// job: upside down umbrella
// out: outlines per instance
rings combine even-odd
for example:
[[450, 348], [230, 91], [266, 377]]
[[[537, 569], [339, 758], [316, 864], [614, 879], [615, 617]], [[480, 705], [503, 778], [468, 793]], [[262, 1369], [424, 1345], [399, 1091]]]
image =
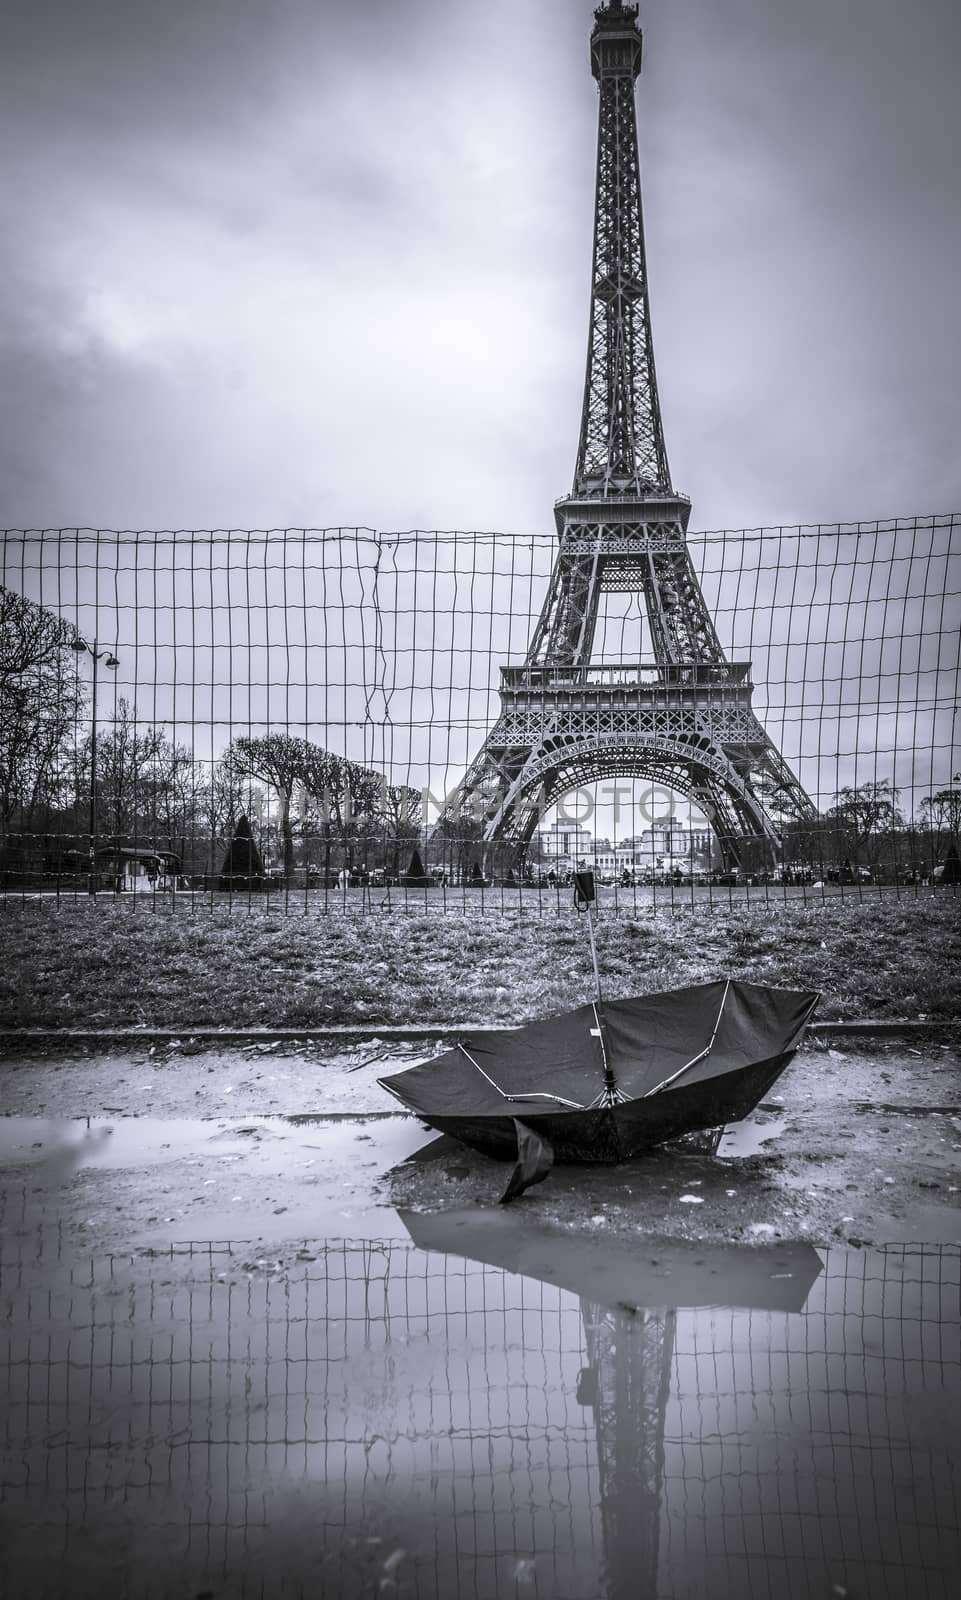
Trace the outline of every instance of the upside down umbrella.
[[627, 1000], [603, 1000], [593, 932], [593, 873], [574, 874], [574, 905], [586, 911], [597, 999], [566, 1013], [497, 1034], [481, 1032], [459, 1039], [453, 1049], [377, 1082], [441, 1133], [449, 1133], [482, 1154], [516, 1163], [501, 1200], [505, 1204], [545, 1178], [555, 1162], [621, 1162], [671, 1138], [746, 1118], [793, 1057], [821, 995], [803, 990], [779, 989], [727, 979]]
[[605, 1003], [600, 997], [578, 1009], [501, 1033], [477, 1032], [459, 1039], [453, 1049], [378, 1082], [429, 1125], [496, 1159], [516, 1161], [503, 1201], [507, 1202], [547, 1176], [553, 1162], [616, 1163], [683, 1134], [742, 1119], [755, 1107], [792, 1058], [820, 997], [817, 993], [779, 989], [730, 979]]
[[615, 1163], [682, 1134], [742, 1119], [755, 1107], [792, 1058], [820, 996], [729, 980], [605, 1003], [602, 1019], [594, 1003], [502, 1034], [475, 1034], [459, 1040], [453, 1049], [379, 1082], [432, 1127], [492, 1157], [518, 1161], [506, 1200], [547, 1175], [553, 1162]]

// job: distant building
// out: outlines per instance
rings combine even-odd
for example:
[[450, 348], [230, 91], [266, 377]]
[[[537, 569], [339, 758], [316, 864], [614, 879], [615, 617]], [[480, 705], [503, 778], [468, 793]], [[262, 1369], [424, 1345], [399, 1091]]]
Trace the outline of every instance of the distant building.
[[638, 854], [634, 847], [626, 844], [612, 847], [606, 840], [607, 848], [596, 851], [592, 859], [594, 870], [601, 876], [619, 876], [626, 870], [633, 873], [638, 865]]
[[166, 850], [150, 848], [129, 848], [110, 845], [99, 848], [96, 853], [96, 875], [98, 887], [118, 892], [151, 893], [173, 889], [180, 866], [179, 858], [176, 853]]
[[681, 866], [694, 872], [707, 872], [712, 869], [713, 835], [709, 828], [693, 828], [675, 823], [663, 823], [649, 828], [631, 842], [634, 848], [636, 865], [640, 868], [670, 870]]
[[601, 877], [620, 878], [626, 871], [634, 876], [642, 873], [678, 869], [698, 873], [711, 871], [713, 836], [709, 828], [692, 828], [671, 821], [651, 827], [618, 843], [613, 843], [606, 837], [593, 838], [589, 830], [579, 825], [560, 823], [538, 833], [537, 839], [545, 864], [561, 874], [582, 864], [593, 869]]
[[551, 828], [539, 831], [537, 838], [545, 856], [551, 858], [588, 856], [593, 852], [593, 839], [590, 831], [579, 825], [557, 822]]

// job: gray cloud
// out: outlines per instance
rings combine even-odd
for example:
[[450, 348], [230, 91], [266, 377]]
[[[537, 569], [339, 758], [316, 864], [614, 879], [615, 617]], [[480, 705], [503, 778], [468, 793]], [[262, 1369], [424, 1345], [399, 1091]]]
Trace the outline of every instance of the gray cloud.
[[[595, 102], [586, 56], [592, 7], [577, 0], [491, 0], [483, 5], [340, 0], [35, 1], [4, 13], [5, 267], [0, 329], [5, 361], [3, 523], [153, 526], [367, 523], [541, 529], [569, 480], [576, 440], [587, 314]], [[657, 352], [672, 464], [702, 526], [944, 509], [958, 504], [961, 338], [954, 296], [961, 231], [956, 160], [961, 131], [954, 80], [961, 22], [949, 0], [810, 0], [653, 0], [645, 9], [647, 56], [639, 94]]]

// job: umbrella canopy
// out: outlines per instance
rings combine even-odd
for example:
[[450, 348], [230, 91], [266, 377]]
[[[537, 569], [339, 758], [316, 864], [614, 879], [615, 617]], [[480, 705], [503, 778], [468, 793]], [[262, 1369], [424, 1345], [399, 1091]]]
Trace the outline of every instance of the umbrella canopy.
[[529, 1182], [545, 1175], [551, 1159], [574, 1161], [617, 1161], [679, 1134], [740, 1119], [754, 1107], [794, 1054], [819, 998], [816, 993], [781, 990], [754, 984], [723, 980], [669, 992], [588, 1005], [503, 1034], [474, 1033], [440, 1056], [378, 1081], [431, 1125], [494, 1157], [516, 1159], [522, 1138], [532, 1159], [537, 1154], [530, 1140], [541, 1141], [548, 1153], [547, 1166]]

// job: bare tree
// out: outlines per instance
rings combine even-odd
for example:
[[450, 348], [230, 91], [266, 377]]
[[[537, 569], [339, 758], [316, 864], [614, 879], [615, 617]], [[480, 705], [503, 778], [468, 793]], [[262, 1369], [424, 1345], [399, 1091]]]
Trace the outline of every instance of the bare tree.
[[164, 838], [169, 849], [176, 853], [182, 865], [186, 862], [198, 823], [204, 816], [206, 798], [192, 751], [168, 738], [165, 732], [161, 731], [145, 775], [145, 796], [148, 808], [147, 820], [152, 836], [151, 842], [158, 846]]
[[309, 741], [284, 734], [268, 734], [257, 737], [239, 736], [232, 741], [221, 760], [230, 782], [240, 778], [250, 778], [261, 781], [274, 791], [278, 797], [280, 830], [284, 878], [288, 884], [292, 881], [294, 866], [294, 831], [298, 821], [294, 807], [294, 793], [303, 787], [309, 762]]
[[897, 805], [899, 793], [886, 779], [855, 786], [846, 786], [837, 792], [835, 805], [827, 809], [826, 816], [835, 826], [846, 854], [856, 867], [863, 854], [869, 862], [877, 863], [886, 842], [897, 829], [904, 826], [904, 819]]
[[454, 881], [467, 882], [473, 866], [482, 861], [484, 856], [483, 823], [467, 815], [463, 815], [458, 818], [441, 817], [432, 835], [428, 865], [439, 865]]
[[324, 835], [328, 871], [331, 843], [336, 842], [343, 854], [344, 864], [349, 871], [356, 870], [358, 846], [372, 835], [382, 834], [384, 829], [384, 798], [387, 787], [382, 775], [338, 755], [314, 746], [312, 763], [307, 778], [308, 793], [319, 805]]
[[258, 737], [236, 737], [221, 760], [222, 781], [229, 787], [244, 779], [260, 781], [276, 794], [285, 880], [292, 882], [298, 838], [308, 846], [312, 837], [323, 843], [326, 874], [330, 873], [332, 852], [335, 846], [348, 870], [355, 871], [359, 851], [367, 841], [397, 840], [397, 846], [418, 836], [414, 823], [421, 800], [417, 791], [404, 786], [389, 785], [381, 774], [307, 740], [284, 734], [270, 734]]
[[954, 835], [961, 833], [961, 788], [946, 787], [922, 799], [920, 803], [920, 811], [925, 825], [938, 833], [945, 832]]
[[40, 606], [0, 586], [0, 848], [6, 847], [16, 817], [21, 831], [34, 832], [40, 809], [52, 805], [59, 797], [66, 766], [69, 742], [84, 714], [85, 695], [72, 646], [76, 631], [64, 620]]
[[[111, 722], [97, 731], [96, 805], [98, 833], [116, 843], [124, 841], [171, 849], [183, 863], [198, 822], [204, 821], [209, 810], [209, 796], [190, 749], [171, 740], [165, 729], [139, 723], [133, 704], [121, 696]], [[90, 784], [91, 751], [89, 736], [74, 748], [72, 779], [78, 807]]]
[[[399, 874], [401, 854], [405, 846], [412, 848], [420, 840], [423, 803], [421, 793], [412, 787], [384, 783], [380, 797], [381, 809], [384, 830], [385, 864], [395, 876]], [[385, 859], [388, 849], [390, 853], [390, 863]]]
[[[158, 760], [162, 758], [164, 734], [150, 725], [143, 725], [138, 720], [135, 707], [125, 697], [119, 697], [111, 722], [98, 727], [96, 750], [97, 777], [95, 798], [98, 833], [107, 840], [140, 839], [149, 831], [150, 807], [156, 793], [153, 778]], [[91, 740], [89, 736], [77, 746], [74, 761], [74, 780], [78, 796], [89, 791], [91, 762]]]
[[250, 777], [238, 772], [227, 762], [221, 759], [212, 764], [197, 789], [198, 817], [206, 847], [206, 871], [216, 873], [242, 816], [260, 818], [263, 810], [264, 794], [262, 787], [254, 787]]

